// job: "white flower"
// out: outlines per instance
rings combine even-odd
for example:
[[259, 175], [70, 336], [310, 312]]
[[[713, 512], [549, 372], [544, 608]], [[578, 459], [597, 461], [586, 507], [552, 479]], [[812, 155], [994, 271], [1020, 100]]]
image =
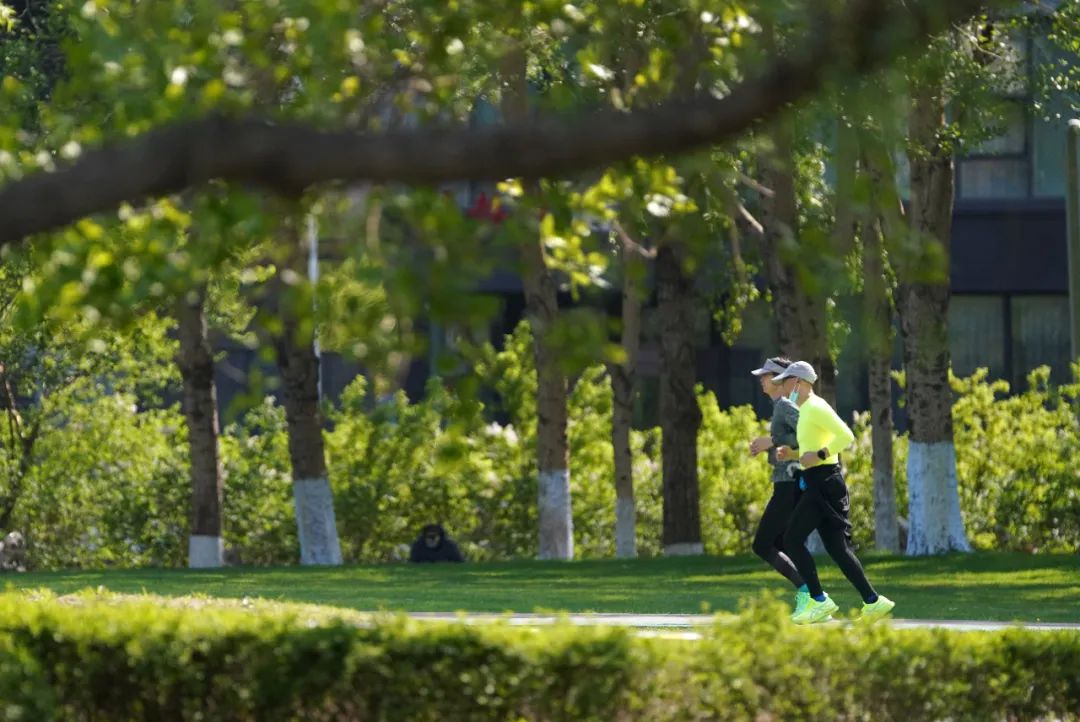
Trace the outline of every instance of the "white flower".
[[464, 43], [462, 42], [460, 38], [453, 38], [446, 46], [446, 50], [447, 54], [452, 56], [461, 54], [465, 49]]
[[236, 87], [244, 85], [247, 79], [246, 75], [238, 68], [234, 67], [227, 67], [222, 74], [222, 78], [225, 83], [232, 87]]
[[231, 46], [238, 46], [242, 44], [243, 40], [243, 35], [238, 29], [229, 29], [222, 35], [222, 39], [225, 44]]
[[653, 194], [648, 198], [647, 208], [648, 212], [654, 216], [659, 217], [665, 217], [669, 216], [673, 205], [672, 199], [666, 196], [657, 194]]
[[170, 83], [179, 86], [185, 86], [188, 79], [188, 70], [182, 66], [175, 68], [170, 75]]
[[360, 33], [354, 29], [349, 29], [345, 34], [346, 47], [351, 54], [357, 55], [363, 52], [365, 48], [365, 45]]
[[611, 80], [614, 76], [614, 72], [608, 68], [602, 65], [594, 63], [590, 63], [588, 66], [589, 71], [598, 78], [606, 81]]
[[47, 170], [52, 170], [55, 166], [53, 159], [49, 152], [42, 150], [35, 155], [35, 163], [41, 168]]
[[60, 151], [60, 155], [67, 160], [72, 160], [81, 155], [81, 146], [78, 142], [71, 140], [62, 147]]
[[586, 19], [583, 12], [573, 4], [568, 3], [563, 6], [563, 13], [572, 20], [576, 22], [581, 22]]

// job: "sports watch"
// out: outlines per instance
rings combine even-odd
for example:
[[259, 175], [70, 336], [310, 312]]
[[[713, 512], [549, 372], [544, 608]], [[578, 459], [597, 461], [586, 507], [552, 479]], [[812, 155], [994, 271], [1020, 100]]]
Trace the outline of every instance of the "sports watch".
[[823, 461], [827, 459], [828, 455], [827, 448], [822, 448], [817, 451], [817, 455], [819, 459]]

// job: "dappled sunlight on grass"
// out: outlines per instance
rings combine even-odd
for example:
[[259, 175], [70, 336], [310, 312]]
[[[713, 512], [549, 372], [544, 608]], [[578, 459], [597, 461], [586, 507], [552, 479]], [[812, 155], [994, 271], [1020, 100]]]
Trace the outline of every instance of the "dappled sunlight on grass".
[[[704, 557], [568, 562], [523, 561], [457, 565], [425, 565], [391, 564], [337, 567], [232, 568], [221, 570], [89, 570], [16, 574], [5, 579], [15, 588], [47, 588], [61, 594], [101, 586], [118, 593], [151, 593], [167, 596], [198, 594], [237, 599], [246, 597], [329, 605], [360, 610], [413, 611], [531, 612], [539, 609], [600, 612], [698, 614], [705, 607], [716, 612], [737, 611], [741, 599], [769, 593], [789, 602], [793, 589], [753, 556]], [[1004, 620], [1080, 621], [1080, 557], [1007, 554], [948, 555], [930, 558], [892, 557], [866, 554], [868, 576], [878, 589], [898, 602], [898, 618]], [[845, 611], [857, 607], [862, 601], [827, 558], [817, 559], [823, 583]]]

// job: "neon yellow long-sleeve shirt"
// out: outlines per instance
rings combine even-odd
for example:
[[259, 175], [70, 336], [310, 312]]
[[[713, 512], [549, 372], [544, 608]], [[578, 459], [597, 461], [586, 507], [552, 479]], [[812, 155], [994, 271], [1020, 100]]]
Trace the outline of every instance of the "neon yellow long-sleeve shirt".
[[797, 435], [800, 452], [804, 453], [827, 448], [830, 453], [828, 458], [813, 465], [828, 464], [839, 464], [838, 453], [848, 447], [854, 440], [854, 434], [828, 403], [814, 394], [800, 406], [797, 428]]

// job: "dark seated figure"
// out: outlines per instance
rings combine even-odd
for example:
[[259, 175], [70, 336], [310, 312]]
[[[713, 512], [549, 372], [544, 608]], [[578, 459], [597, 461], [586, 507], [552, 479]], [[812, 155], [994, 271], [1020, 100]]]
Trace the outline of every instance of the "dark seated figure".
[[429, 524], [423, 528], [420, 535], [411, 546], [410, 557], [410, 562], [465, 562], [457, 544], [449, 538], [441, 525], [435, 524]]

